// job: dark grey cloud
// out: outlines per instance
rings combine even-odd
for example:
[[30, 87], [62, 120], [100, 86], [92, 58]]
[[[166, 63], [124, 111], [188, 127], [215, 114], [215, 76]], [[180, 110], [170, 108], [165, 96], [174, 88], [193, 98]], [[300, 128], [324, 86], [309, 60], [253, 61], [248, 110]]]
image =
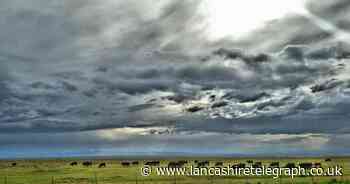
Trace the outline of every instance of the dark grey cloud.
[[[347, 22], [345, 18], [348, 3], [341, 0], [317, 3], [311, 0], [307, 6], [308, 15], [287, 15], [253, 32], [245, 39], [233, 41], [229, 40], [209, 41], [205, 35], [205, 16], [196, 12], [200, 6], [200, 1], [120, 1], [108, 0], [103, 2], [96, 0], [23, 2], [16, 0], [0, 2], [0, 38], [3, 42], [0, 50], [0, 147], [12, 148], [17, 145], [46, 147], [52, 144], [72, 148], [78, 145], [83, 149], [92, 145], [94, 155], [117, 144], [123, 148], [113, 151], [123, 151], [150, 143], [155, 151], [158, 145], [169, 143], [169, 147], [163, 148], [173, 150], [177, 148], [187, 151], [194, 145], [210, 139], [208, 148], [219, 148], [228, 145], [245, 147], [262, 137], [268, 139], [254, 151], [264, 154], [269, 152], [264, 148], [274, 148], [279, 140], [275, 138], [282, 135], [282, 142], [303, 149], [311, 139], [320, 142], [319, 153], [326, 153], [334, 145], [328, 145], [330, 138], [338, 143], [347, 136], [338, 138], [334, 135], [350, 133], [346, 123], [349, 117], [349, 68], [348, 64], [350, 49], [347, 38]], [[213, 149], [204, 150], [198, 147], [197, 152], [208, 152]], [[232, 145], [234, 138], [242, 142]], [[121, 133], [119, 129], [125, 130], [120, 138], [116, 134]], [[35, 136], [30, 142], [28, 136]], [[185, 145], [180, 145], [185, 141], [189, 142]], [[219, 144], [218, 139], [225, 140]], [[46, 136], [51, 139], [41, 139]]]
[[25, 62], [38, 61], [59, 60], [58, 55], [62, 58], [74, 54], [74, 42], [79, 33], [79, 30], [66, 14], [61, 4], [56, 1], [48, 2], [40, 1], [30, 4], [17, 1], [10, 2], [5, 0], [2, 4], [0, 12], [3, 18], [0, 24], [3, 29], [0, 34], [0, 37], [4, 44], [0, 47], [1, 53], [5, 53], [8, 55], [14, 55]]
[[348, 19], [346, 18], [349, 14], [350, 3], [348, 1], [344, 0], [336, 0], [331, 2], [323, 1], [312, 1], [308, 2], [307, 6], [310, 11], [314, 14], [321, 17], [326, 20], [333, 23], [334, 25], [340, 29], [347, 30], [349, 30], [349, 27], [350, 23]]
[[[121, 66], [117, 69], [112, 69], [101, 73], [93, 66], [89, 73], [73, 72], [56, 73], [38, 81], [25, 84], [13, 84], [12, 89], [14, 93], [2, 107], [4, 108], [1, 118], [3, 122], [1, 131], [6, 132], [10, 131], [55, 132], [144, 126], [175, 126], [175, 130], [182, 131], [196, 129], [202, 131], [248, 133], [313, 133], [346, 132], [343, 121], [347, 118], [347, 110], [336, 113], [338, 104], [348, 107], [348, 90], [347, 65], [343, 63], [343, 68], [338, 68], [341, 61], [335, 56], [324, 59], [309, 57], [308, 53], [313, 53], [315, 49], [304, 46], [289, 46], [276, 53], [270, 53], [271, 57], [268, 61], [251, 65], [246, 63], [245, 59], [235, 59], [214, 55], [207, 61], [203, 61], [195, 57], [187, 63], [177, 63], [173, 62], [159, 63], [158, 67], [149, 66], [133, 68], [129, 66]], [[330, 120], [335, 122], [331, 127], [326, 126], [315, 128], [320, 124], [329, 124]], [[333, 120], [323, 119], [324, 116], [332, 116]], [[185, 109], [199, 109], [190, 113]], [[329, 98], [333, 99], [333, 103], [328, 103]], [[308, 125], [304, 125], [303, 121], [309, 121]], [[207, 126], [212, 122], [217, 122], [212, 126]], [[329, 94], [338, 94], [330, 98]], [[220, 102], [225, 105], [216, 106]], [[175, 100], [179, 97], [183, 100]]]

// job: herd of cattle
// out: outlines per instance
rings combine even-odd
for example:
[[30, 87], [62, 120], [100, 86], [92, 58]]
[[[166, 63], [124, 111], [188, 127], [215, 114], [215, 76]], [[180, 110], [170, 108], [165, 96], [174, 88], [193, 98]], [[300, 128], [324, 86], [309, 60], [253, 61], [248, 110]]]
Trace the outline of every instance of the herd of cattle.
[[[294, 168], [298, 167], [307, 169], [316, 168], [321, 168], [322, 166], [321, 162], [316, 162], [314, 163], [310, 162], [298, 163], [298, 164], [290, 162], [291, 163], [286, 163], [285, 165], [281, 165], [280, 162], [273, 162], [268, 165], [268, 166], [274, 168], [281, 168], [279, 167], [288, 168]], [[259, 161], [254, 162], [253, 160], [248, 160], [244, 163], [239, 163], [232, 165], [231, 166], [235, 168], [244, 168], [249, 167], [258, 168], [262, 168], [263, 166], [262, 162], [257, 162]], [[208, 167], [212, 164], [216, 167], [220, 167], [224, 166], [224, 162], [217, 162], [211, 163], [208, 160], [202, 161], [195, 160], [194, 163], [195, 163], [197, 167]], [[178, 168], [183, 167], [190, 162], [186, 160], [179, 160], [181, 161], [173, 162], [168, 162], [167, 166], [170, 168]], [[125, 167], [136, 166], [137, 166], [141, 163], [138, 161], [124, 161], [120, 162], [121, 166]], [[160, 166], [162, 162], [158, 161], [145, 161], [143, 165], [152, 166]], [[81, 163], [81, 164], [86, 167], [90, 167], [94, 165], [92, 161], [85, 161]], [[103, 162], [102, 163], [98, 163], [98, 168], [103, 168], [107, 167], [107, 163]], [[70, 166], [78, 166], [78, 162], [75, 161], [70, 163]], [[329, 158], [328, 158], [323, 161], [327, 162], [329, 162], [333, 161]]]
[[[321, 168], [322, 166], [321, 162], [312, 163], [310, 162], [306, 162], [297, 164], [293, 163], [288, 163], [283, 166], [278, 162], [273, 162], [268, 165], [268, 166], [274, 168], [281, 168], [279, 167], [288, 168], [294, 168], [298, 167], [307, 169], [316, 168]], [[239, 163], [232, 165], [231, 166], [235, 168], [244, 168], [249, 167], [258, 168], [262, 168], [263, 166], [262, 162], [255, 162], [252, 160], [247, 160], [246, 163]], [[183, 167], [190, 162], [186, 160], [179, 160], [181, 161], [173, 162], [169, 162], [167, 166], [170, 168], [179, 168]], [[124, 161], [120, 162], [121, 166], [126, 167], [133, 166], [137, 166], [141, 163], [138, 161]], [[197, 167], [209, 167], [211, 163], [207, 160], [205, 161], [201, 161], [195, 160], [194, 163], [195, 163]], [[151, 166], [160, 166], [161, 162], [159, 161], [147, 161], [142, 163], [144, 163], [144, 165]], [[91, 167], [94, 165], [92, 161], [85, 161], [81, 163], [81, 164], [86, 167]], [[220, 167], [224, 166], [224, 162], [217, 162], [213, 163], [215, 167]], [[103, 168], [107, 167], [107, 163], [103, 162], [102, 163], [98, 163], [98, 168]], [[76, 161], [70, 163], [70, 166], [77, 166], [80, 164]], [[328, 158], [323, 161], [327, 162], [329, 162], [333, 161], [329, 158]], [[15, 162], [10, 165], [13, 167], [17, 167], [17, 162], [16, 164]]]

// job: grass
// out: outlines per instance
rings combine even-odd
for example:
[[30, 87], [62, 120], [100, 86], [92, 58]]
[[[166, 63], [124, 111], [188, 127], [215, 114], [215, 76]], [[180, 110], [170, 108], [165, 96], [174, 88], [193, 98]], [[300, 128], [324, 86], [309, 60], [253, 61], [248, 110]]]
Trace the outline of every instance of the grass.
[[[156, 176], [154, 173], [148, 177], [141, 176], [140, 169], [146, 161], [141, 160], [138, 166], [123, 167], [120, 160], [93, 160], [93, 167], [85, 167], [81, 164], [83, 160], [66, 159], [54, 160], [28, 160], [6, 161], [0, 161], [0, 184], [154, 184], [198, 184], [196, 183], [205, 184], [241, 184], [272, 184], [277, 183], [294, 184], [313, 183], [324, 184], [337, 183], [350, 184], [350, 158], [345, 157], [341, 158], [332, 158], [332, 162], [325, 162], [323, 158], [307, 158], [303, 159], [289, 158], [274, 159], [270, 158], [252, 159], [248, 158], [234, 159], [224, 159], [202, 158], [197, 160], [210, 160], [213, 167], [216, 162], [224, 162], [224, 165], [246, 162], [248, 160], [259, 161], [268, 166], [272, 162], [279, 161], [282, 166], [290, 162], [296, 163], [307, 162], [321, 162], [324, 168], [331, 167], [338, 165], [342, 166], [344, 175], [341, 177], [330, 177], [326, 176], [322, 177], [297, 177], [293, 179], [289, 177], [282, 177], [278, 179], [274, 179], [270, 176], [258, 177], [242, 177], [230, 176], [220, 177], [202, 176], [198, 177], [192, 176], [168, 176], [170, 177]], [[174, 159], [172, 160], [161, 160], [161, 166], [166, 166], [170, 161], [185, 160], [185, 159]], [[98, 163], [107, 163], [107, 168], [98, 168]], [[69, 166], [72, 161], [78, 161], [79, 166]], [[186, 159], [191, 162], [186, 166], [195, 165], [193, 159]], [[10, 166], [16, 161], [17, 166]]]

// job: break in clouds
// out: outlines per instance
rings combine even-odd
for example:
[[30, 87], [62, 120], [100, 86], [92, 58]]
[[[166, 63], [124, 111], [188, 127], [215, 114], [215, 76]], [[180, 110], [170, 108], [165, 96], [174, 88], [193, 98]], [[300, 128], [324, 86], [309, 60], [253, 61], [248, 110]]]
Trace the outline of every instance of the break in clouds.
[[305, 15], [289, 14], [282, 18], [269, 22], [243, 38], [214, 40], [208, 39], [205, 13], [201, 12], [202, 1], [145, 1], [87, 0], [63, 1], [26, 1], [13, 0], [0, 2], [0, 90], [0, 145], [3, 155], [15, 153], [19, 146], [24, 150], [23, 157], [28, 149], [46, 150], [53, 144], [62, 150], [82, 149], [73, 153], [68, 151], [66, 155], [100, 155], [132, 153], [182, 153], [223, 154], [274, 154], [268, 151], [273, 148], [281, 154], [322, 154], [326, 153], [343, 154], [350, 152], [344, 146], [350, 132], [348, 122], [350, 110], [349, 21], [350, 4], [347, 0], [325, 1], [310, 1], [305, 4]]

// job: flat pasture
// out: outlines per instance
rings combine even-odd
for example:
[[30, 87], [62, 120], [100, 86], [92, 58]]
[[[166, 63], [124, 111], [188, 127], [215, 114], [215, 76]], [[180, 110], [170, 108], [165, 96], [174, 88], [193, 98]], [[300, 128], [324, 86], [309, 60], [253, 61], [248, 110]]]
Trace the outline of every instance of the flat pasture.
[[[0, 184], [198, 184], [273, 184], [277, 183], [294, 184], [312, 184], [350, 183], [350, 157], [328, 157], [326, 158], [185, 158], [163, 159], [159, 160], [153, 159], [111, 159], [88, 159], [76, 158], [62, 159], [40, 160], [0, 160]], [[164, 167], [168, 167], [170, 163], [177, 163], [183, 161], [187, 162], [181, 167], [197, 167], [199, 162], [210, 162], [204, 167], [225, 167], [240, 164], [245, 164], [248, 168], [255, 163], [261, 162], [261, 165], [268, 167], [274, 162], [278, 162], [280, 167], [284, 167], [289, 163], [293, 163], [297, 166], [302, 163], [311, 163], [315, 164], [320, 163], [322, 168], [326, 169], [341, 166], [343, 170], [343, 176], [298, 176], [292, 179], [290, 176], [281, 176], [277, 179], [270, 176], [179, 176], [160, 176], [155, 173], [156, 168]], [[153, 161], [159, 161], [159, 165], [150, 167], [153, 171], [148, 177], [142, 176], [141, 168], [147, 163]], [[85, 167], [83, 162], [90, 162], [93, 164]]]

